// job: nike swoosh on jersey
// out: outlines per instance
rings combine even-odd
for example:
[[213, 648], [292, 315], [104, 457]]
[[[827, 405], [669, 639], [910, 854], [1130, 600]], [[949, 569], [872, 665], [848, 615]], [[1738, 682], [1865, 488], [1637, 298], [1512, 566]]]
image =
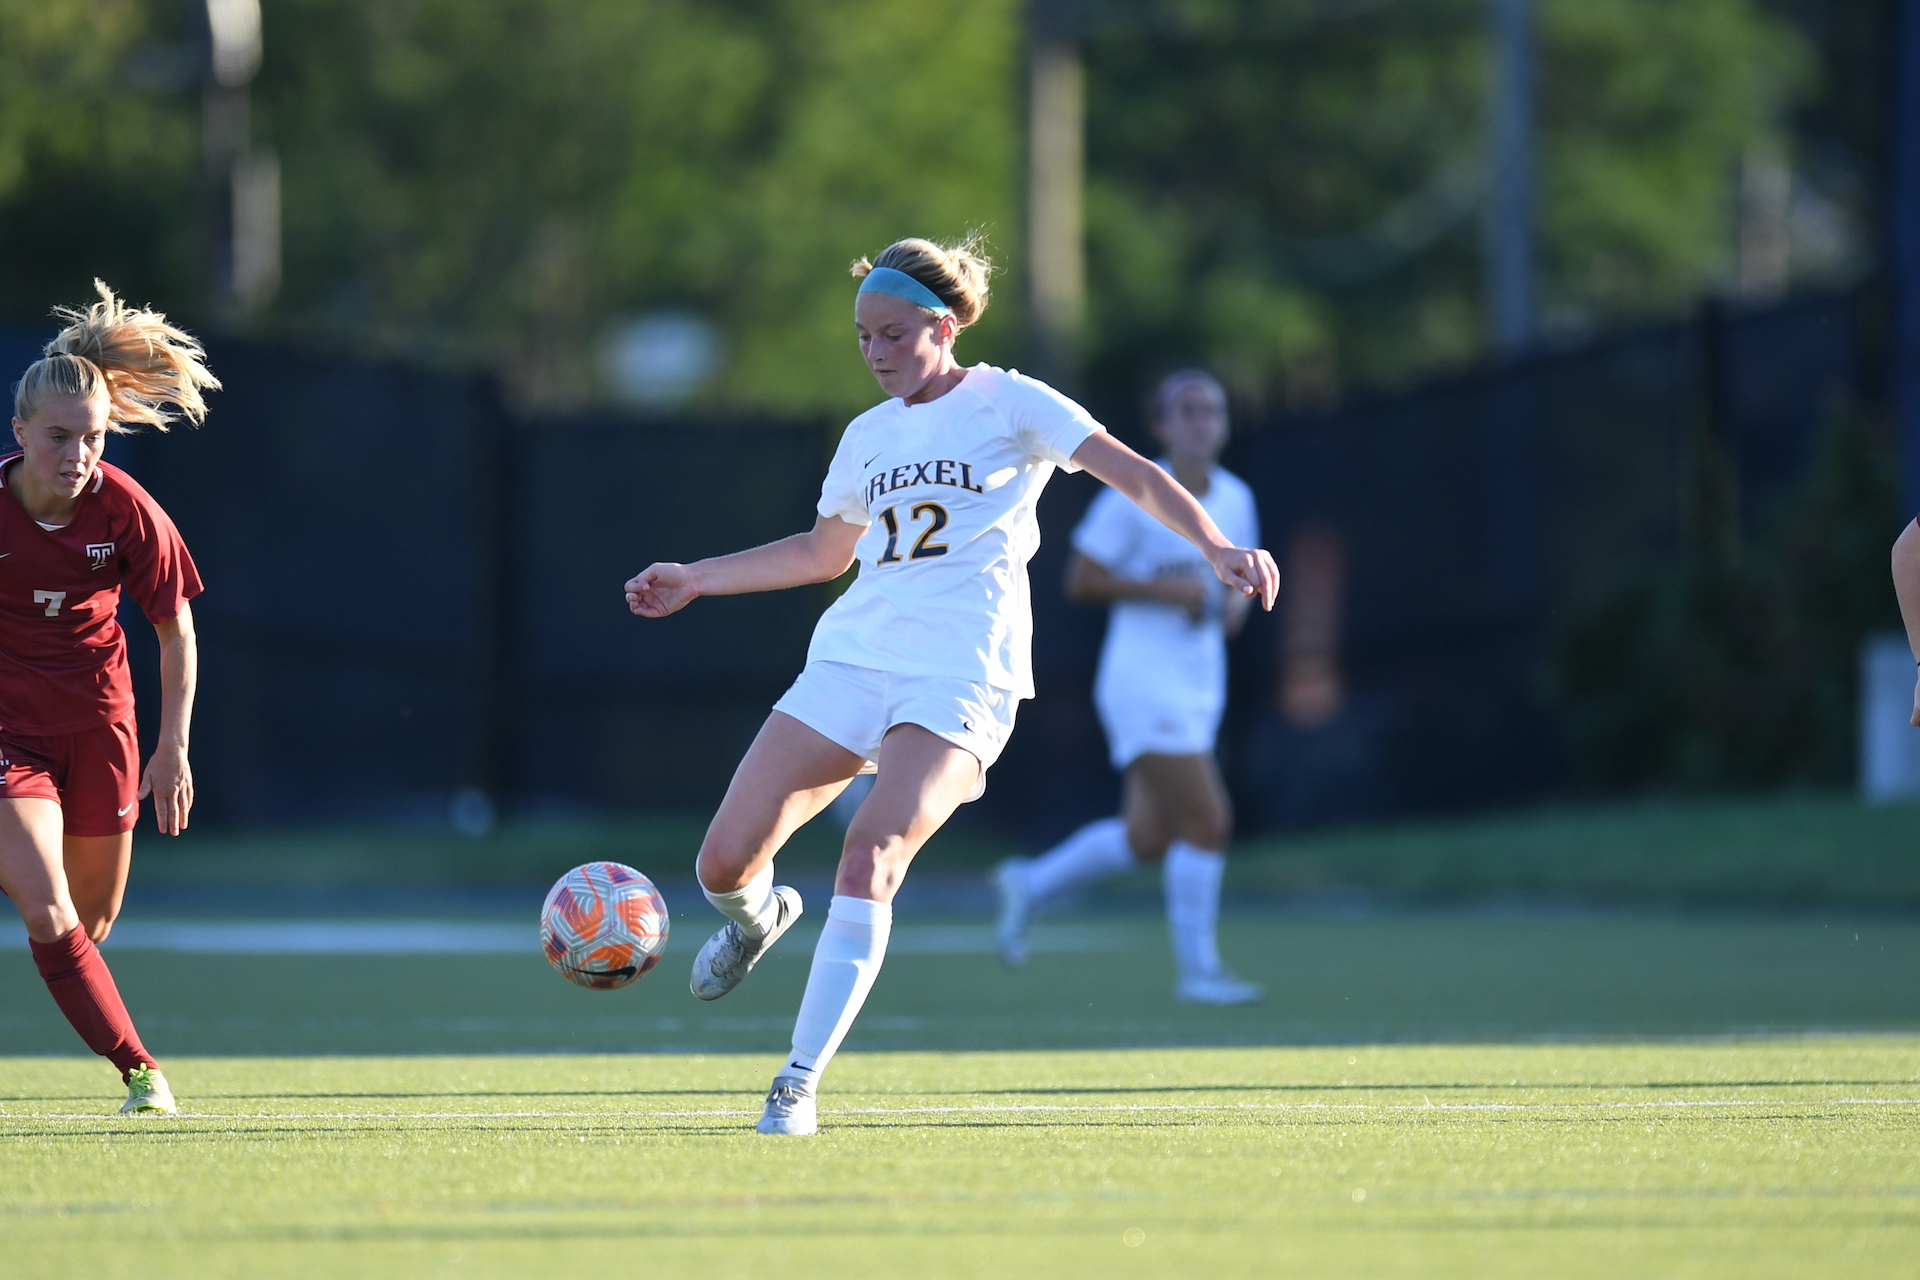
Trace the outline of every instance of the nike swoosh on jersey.
[[137, 802], [121, 808], [116, 812], [116, 816], [123, 816], [133, 808]]
[[870, 466], [873, 462], [880, 455], [877, 453], [863, 462], [862, 467]]

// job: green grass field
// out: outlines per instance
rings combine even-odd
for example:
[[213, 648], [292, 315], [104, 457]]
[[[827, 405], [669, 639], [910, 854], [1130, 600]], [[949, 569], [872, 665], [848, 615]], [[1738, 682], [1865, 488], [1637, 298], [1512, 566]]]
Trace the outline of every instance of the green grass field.
[[1032, 966], [1010, 974], [991, 961], [980, 921], [908, 918], [852, 1042], [828, 1075], [818, 1139], [765, 1141], [749, 1132], [803, 984], [811, 939], [797, 932], [728, 1000], [704, 1006], [687, 995], [682, 974], [709, 916], [683, 914], [659, 975], [615, 994], [576, 990], [527, 954], [386, 956], [214, 955], [107, 947], [128, 996], [188, 1113], [174, 1120], [114, 1118], [112, 1071], [75, 1048], [23, 957], [0, 968], [0, 1043], [18, 1056], [0, 1058], [0, 1275], [39, 1278], [126, 1268], [145, 1276], [522, 1276], [598, 1268], [666, 1276], [1920, 1276], [1920, 919], [1854, 913], [1649, 915], [1480, 911], [1231, 917], [1222, 943], [1233, 963], [1271, 989], [1259, 1008], [1194, 1011], [1170, 1000], [1163, 930], [1152, 917], [1107, 913], [1044, 927]]
[[815, 1140], [764, 1141], [750, 1132], [767, 1063], [741, 1056], [190, 1059], [175, 1069], [193, 1090], [191, 1115], [155, 1122], [101, 1118], [91, 1063], [14, 1059], [0, 1073], [8, 1276], [55, 1276], [114, 1270], [150, 1276], [526, 1276], [584, 1272], [698, 1277], [823, 1276], [1903, 1276], [1920, 1269], [1920, 1040], [1889, 1037], [1675, 1045], [1429, 1046], [851, 1055], [836, 1066], [826, 1126]]
[[[1756, 798], [1620, 804], [1249, 838], [1237, 845], [1228, 880], [1234, 892], [1274, 896], [1355, 890], [1394, 899], [1476, 898], [1510, 895], [1616, 902], [1920, 905], [1920, 804], [1864, 805], [1851, 795], [1824, 793]], [[509, 825], [480, 840], [443, 833], [346, 832], [236, 836], [190, 832], [178, 842], [149, 837], [140, 842], [135, 883], [175, 886], [500, 885], [546, 884], [570, 866], [599, 857], [622, 860], [668, 880], [686, 879], [705, 824], [700, 816], [582, 824]], [[919, 859], [918, 875], [976, 876], [1004, 855], [1039, 851], [961, 827], [938, 834]], [[839, 832], [823, 817], [801, 831], [780, 858], [787, 872], [827, 875], [839, 852]]]

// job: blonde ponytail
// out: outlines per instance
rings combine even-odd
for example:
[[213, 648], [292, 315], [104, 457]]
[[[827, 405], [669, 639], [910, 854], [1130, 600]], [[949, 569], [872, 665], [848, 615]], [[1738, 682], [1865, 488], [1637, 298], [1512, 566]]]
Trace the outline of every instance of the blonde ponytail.
[[167, 323], [165, 315], [147, 308], [131, 309], [97, 278], [94, 283], [101, 300], [84, 309], [59, 307], [53, 313], [67, 324], [15, 386], [14, 416], [26, 422], [48, 397], [66, 395], [88, 398], [104, 395], [110, 403], [109, 417], [115, 425], [144, 424], [163, 431], [180, 415], [197, 427], [208, 413], [202, 392], [222, 386], [206, 366], [203, 346], [187, 333]]
[[860, 258], [851, 265], [851, 275], [860, 280], [877, 268], [890, 268], [904, 272], [931, 290], [953, 313], [956, 326], [963, 329], [979, 321], [988, 305], [989, 283], [994, 264], [984, 253], [984, 240], [976, 233], [949, 247], [921, 238], [902, 239], [887, 247], [873, 259]]

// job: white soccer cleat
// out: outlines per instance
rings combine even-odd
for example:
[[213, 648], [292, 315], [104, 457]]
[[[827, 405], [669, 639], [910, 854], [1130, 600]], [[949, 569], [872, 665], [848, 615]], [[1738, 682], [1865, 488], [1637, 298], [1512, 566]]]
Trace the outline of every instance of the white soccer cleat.
[[796, 889], [778, 885], [773, 891], [776, 904], [775, 920], [765, 935], [757, 939], [751, 938], [737, 922], [730, 920], [705, 943], [695, 958], [690, 983], [691, 993], [705, 1001], [717, 1000], [735, 988], [759, 960], [802, 914], [803, 903]]
[[996, 931], [997, 948], [1004, 965], [1017, 969], [1026, 963], [1029, 952], [1027, 934], [1031, 919], [1031, 900], [1027, 878], [1030, 860], [1022, 858], [1008, 858], [997, 865], [992, 876], [999, 900]]
[[774, 1079], [766, 1100], [764, 1113], [755, 1128], [760, 1135], [811, 1136], [817, 1132], [816, 1095], [795, 1077], [779, 1076]]
[[1176, 986], [1176, 997], [1181, 1002], [1225, 1006], [1257, 1003], [1264, 998], [1265, 989], [1258, 984], [1245, 981], [1223, 969], [1215, 972], [1182, 978]]
[[132, 1069], [127, 1080], [129, 1096], [120, 1109], [120, 1114], [177, 1114], [177, 1105], [165, 1078], [156, 1067], [144, 1066]]

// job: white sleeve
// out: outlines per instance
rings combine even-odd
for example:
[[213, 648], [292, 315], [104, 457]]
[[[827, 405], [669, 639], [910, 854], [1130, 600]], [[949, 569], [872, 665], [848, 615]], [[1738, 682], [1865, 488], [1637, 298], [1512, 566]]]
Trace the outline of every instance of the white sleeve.
[[1071, 462], [1072, 455], [1089, 436], [1104, 429], [1082, 406], [1044, 383], [1010, 370], [1006, 373], [999, 404], [1026, 452], [1072, 472], [1080, 469]]
[[836, 517], [863, 528], [871, 524], [871, 517], [862, 498], [862, 479], [855, 436], [860, 434], [851, 423], [843, 435], [824, 480], [817, 510], [822, 517]]
[[1135, 549], [1138, 523], [1133, 516], [1135, 509], [1129, 500], [1113, 489], [1103, 487], [1074, 531], [1071, 539], [1074, 549], [1112, 572], [1122, 575]]

